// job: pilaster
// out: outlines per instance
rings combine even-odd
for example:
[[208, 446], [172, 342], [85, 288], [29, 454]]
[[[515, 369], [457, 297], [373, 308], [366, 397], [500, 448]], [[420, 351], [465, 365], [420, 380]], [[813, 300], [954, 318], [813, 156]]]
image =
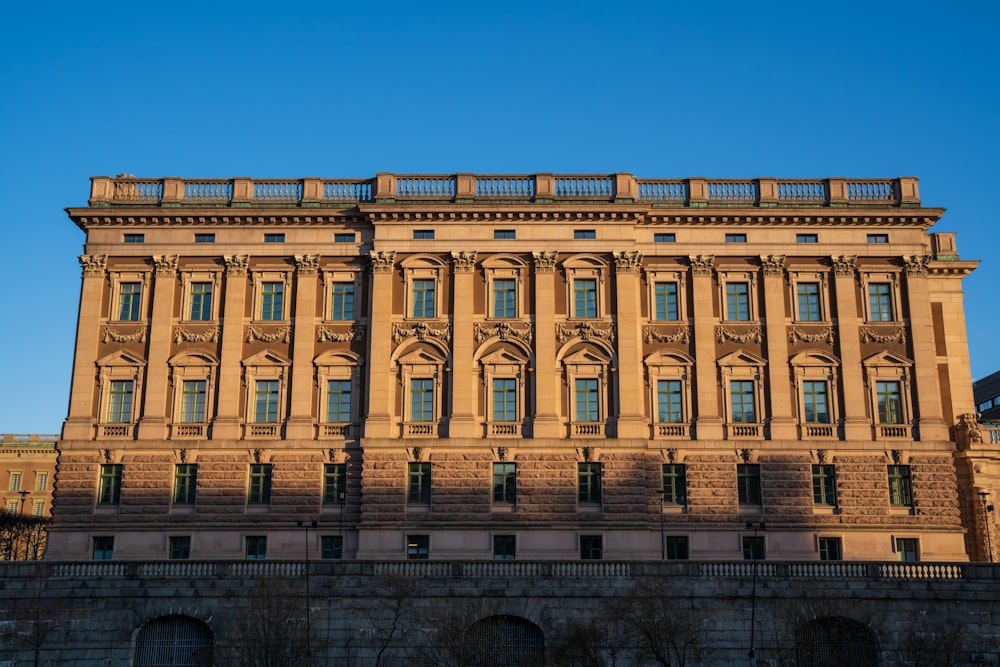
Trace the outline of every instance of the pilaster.
[[81, 292], [68, 416], [63, 426], [62, 439], [90, 439], [94, 437], [93, 425], [94, 421], [93, 408], [96, 383], [96, 371], [94, 361], [97, 357], [102, 306], [102, 295], [106, 272], [107, 255], [83, 255], [78, 258], [82, 268]]
[[950, 440], [950, 434], [943, 418], [935, 345], [927, 272], [928, 257], [913, 256], [905, 258], [906, 287], [914, 365], [913, 370], [918, 418], [917, 423], [920, 440]]
[[714, 255], [690, 256], [692, 279], [692, 306], [694, 326], [695, 370], [695, 381], [696, 417], [694, 421], [695, 435], [698, 440], [721, 439], [723, 435], [722, 420], [719, 412], [715, 338], [715, 319], [713, 309], [713, 285]]
[[474, 341], [472, 304], [474, 300], [473, 285], [476, 251], [451, 252], [453, 264], [453, 296], [452, 319], [453, 328], [451, 385], [452, 389], [452, 409], [448, 424], [448, 436], [452, 438], [459, 437], [475, 437], [475, 415], [478, 392], [477, 388], [478, 376], [473, 367]]
[[392, 438], [392, 409], [394, 378], [390, 361], [392, 348], [391, 341], [392, 294], [395, 251], [371, 251], [369, 255], [371, 270], [371, 279], [368, 348], [368, 361], [369, 385], [364, 437], [369, 438]]
[[775, 440], [793, 439], [797, 437], [796, 427], [789, 390], [788, 346], [785, 322], [784, 293], [784, 274], [785, 256], [761, 256], [763, 280], [764, 312], [763, 316], [767, 350], [767, 375], [769, 388], [766, 395], [770, 398], [769, 423], [770, 439]]
[[844, 388], [842, 399], [842, 417], [845, 440], [872, 440], [871, 421], [865, 409], [867, 396], [862, 371], [856, 286], [856, 256], [832, 256], [834, 279], [834, 289], [836, 301], [836, 323], [841, 365], [841, 381], [840, 386]]
[[313, 393], [313, 361], [315, 345], [315, 331], [318, 264], [320, 255], [295, 255], [296, 269], [295, 311], [293, 319], [292, 361], [291, 372], [291, 395], [289, 414], [285, 429], [286, 439], [308, 439], [313, 437], [313, 407], [315, 403]]
[[178, 257], [174, 255], [168, 256], [153, 257], [155, 269], [152, 296], [152, 313], [150, 322], [148, 351], [145, 384], [145, 397], [138, 434], [139, 439], [166, 439], [166, 409], [168, 398], [168, 359], [171, 347], [172, 317]]
[[243, 348], [244, 308], [247, 280], [248, 255], [233, 255], [224, 258], [226, 267], [225, 294], [223, 309], [219, 376], [218, 407], [212, 430], [212, 438], [218, 440], [240, 438], [239, 406], [241, 391], [242, 372], [241, 365]]
[[555, 297], [555, 268], [558, 251], [547, 252], [532, 252], [534, 262], [535, 342], [535, 415], [532, 426], [533, 438], [560, 437], [560, 422], [557, 410], [561, 402], [559, 389], [560, 385], [560, 375], [556, 366]]
[[643, 397], [644, 377], [641, 354], [642, 348], [640, 315], [641, 311], [641, 293], [638, 274], [641, 269], [642, 255], [636, 251], [614, 252], [616, 278], [618, 366], [624, 371], [617, 374], [619, 389], [619, 411], [616, 430], [618, 438], [639, 438], [648, 437], [648, 421], [644, 414], [644, 402]]

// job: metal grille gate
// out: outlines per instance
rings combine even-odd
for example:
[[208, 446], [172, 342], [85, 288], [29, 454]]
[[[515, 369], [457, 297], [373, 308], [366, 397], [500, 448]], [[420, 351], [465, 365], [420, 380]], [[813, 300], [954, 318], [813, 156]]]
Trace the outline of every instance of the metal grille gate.
[[877, 639], [873, 631], [861, 623], [848, 619], [837, 617], [827, 617], [811, 621], [801, 626], [796, 633], [796, 643], [797, 663], [799, 667], [842, 667], [848, 665], [852, 667], [875, 667], [879, 666]]
[[211, 667], [212, 632], [203, 622], [187, 617], [174, 616], [151, 620], [137, 635], [134, 667]]
[[469, 626], [464, 633], [464, 664], [468, 667], [530, 667], [542, 664], [544, 649], [544, 636], [540, 628], [526, 619], [513, 616], [502, 615], [485, 618]]

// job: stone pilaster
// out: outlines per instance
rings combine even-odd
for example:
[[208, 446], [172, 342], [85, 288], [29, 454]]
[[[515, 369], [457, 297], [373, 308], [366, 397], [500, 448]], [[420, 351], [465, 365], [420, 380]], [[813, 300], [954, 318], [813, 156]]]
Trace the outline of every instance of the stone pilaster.
[[243, 329], [245, 317], [244, 309], [247, 281], [248, 255], [232, 255], [224, 258], [226, 267], [225, 286], [225, 295], [223, 307], [220, 364], [219, 373], [217, 411], [212, 428], [212, 439], [237, 439], [240, 434], [239, 408], [242, 373], [241, 363], [243, 350]]
[[905, 257], [906, 289], [914, 362], [913, 370], [916, 400], [918, 433], [920, 440], [950, 440], [949, 430], [943, 419], [941, 396], [935, 346], [935, 338], [928, 285], [927, 270], [928, 257]]
[[695, 372], [695, 393], [696, 415], [694, 421], [695, 435], [698, 440], [722, 439], [722, 419], [719, 413], [718, 387], [715, 340], [715, 319], [713, 309], [713, 285], [714, 255], [702, 256], [690, 256], [692, 279], [692, 306], [694, 326]]
[[867, 398], [862, 370], [856, 288], [856, 256], [837, 256], [832, 257], [836, 308], [836, 322], [841, 364], [841, 379], [840, 386], [844, 388], [842, 399], [842, 420], [845, 440], [868, 440], [872, 438], [871, 421], [867, 414], [865, 406]]
[[158, 256], [153, 258], [155, 269], [152, 296], [152, 314], [150, 322], [149, 339], [145, 384], [145, 397], [138, 435], [139, 439], [164, 439], [166, 435], [166, 412], [168, 397], [168, 360], [171, 347], [172, 320], [178, 256]]
[[761, 256], [763, 280], [764, 312], [763, 319], [767, 350], [767, 367], [768, 389], [767, 394], [770, 400], [770, 408], [768, 421], [770, 438], [774, 440], [794, 439], [797, 435], [790, 394], [788, 389], [790, 380], [788, 361], [788, 346], [785, 322], [784, 295], [784, 256]]
[[558, 252], [533, 252], [534, 267], [535, 337], [535, 415], [532, 426], [532, 436], [536, 438], [560, 436], [560, 423], [557, 410], [561, 403], [560, 390], [560, 375], [556, 367], [555, 296], [555, 268]]
[[392, 437], [392, 406], [394, 391], [394, 379], [390, 361], [392, 347], [391, 338], [392, 294], [395, 251], [371, 251], [369, 255], [371, 267], [370, 314], [369, 318], [368, 355], [369, 390], [364, 436], [368, 438], [379, 437]]
[[316, 304], [319, 255], [296, 255], [296, 282], [295, 311], [293, 321], [292, 359], [291, 376], [291, 390], [289, 414], [285, 429], [286, 438], [313, 438], [313, 408], [315, 404], [313, 392], [313, 363], [315, 336]]
[[96, 385], [94, 360], [97, 356], [100, 337], [100, 326], [102, 307], [102, 296], [106, 273], [107, 257], [103, 255], [81, 255], [79, 259], [82, 269], [82, 281], [72, 381], [68, 415], [63, 427], [62, 439], [92, 439], [94, 435], [93, 425], [94, 421], [93, 407]]
[[614, 252], [616, 271], [617, 332], [618, 364], [621, 371], [617, 375], [619, 390], [617, 432], [618, 438], [638, 438], [649, 437], [648, 422], [643, 409], [644, 374], [642, 370], [641, 294], [639, 275], [643, 256], [636, 251]]
[[477, 385], [478, 376], [473, 366], [474, 343], [473, 320], [473, 285], [476, 251], [451, 252], [453, 263], [453, 296], [452, 319], [453, 328], [451, 385], [452, 393], [452, 410], [448, 421], [447, 432], [450, 437], [475, 437], [475, 416], [478, 391]]

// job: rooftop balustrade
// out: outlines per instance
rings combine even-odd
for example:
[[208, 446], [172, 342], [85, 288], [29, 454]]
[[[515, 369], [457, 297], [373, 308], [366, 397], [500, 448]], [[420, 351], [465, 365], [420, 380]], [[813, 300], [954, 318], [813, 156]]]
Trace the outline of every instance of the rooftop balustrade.
[[348, 206], [366, 203], [447, 202], [524, 203], [587, 202], [640, 204], [652, 207], [904, 207], [920, 207], [918, 180], [914, 177], [879, 179], [828, 178], [822, 179], [713, 179], [698, 177], [675, 179], [643, 179], [628, 173], [600, 174], [547, 174], [480, 175], [464, 173], [439, 175], [378, 173], [374, 178], [350, 179], [328, 179], [316, 177], [297, 179], [255, 179], [241, 176], [233, 179], [137, 178], [127, 174], [114, 177], [92, 177], [90, 207], [126, 206], [131, 207], [315, 207]]

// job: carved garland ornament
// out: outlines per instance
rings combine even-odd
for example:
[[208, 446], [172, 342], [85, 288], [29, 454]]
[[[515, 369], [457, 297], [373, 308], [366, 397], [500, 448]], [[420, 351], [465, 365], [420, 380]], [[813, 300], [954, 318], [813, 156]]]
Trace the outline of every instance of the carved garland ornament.
[[901, 328], [896, 329], [890, 333], [886, 334], [881, 334], [869, 328], [864, 328], [860, 331], [862, 343], [868, 343], [873, 342], [885, 344], [886, 343], [897, 342], [901, 344], [906, 344], [905, 329]]
[[169, 277], [175, 275], [178, 262], [178, 255], [162, 255], [160, 256], [153, 256], [153, 260], [155, 268], [155, 276]]
[[309, 276], [317, 274], [320, 256], [321, 255], [318, 254], [314, 255], [295, 255], [294, 257], [299, 275]]
[[670, 334], [661, 333], [658, 328], [650, 326], [643, 327], [644, 340], [646, 344], [652, 344], [653, 342], [666, 343], [688, 343], [690, 339], [690, 331], [688, 326], [680, 326], [675, 329], [674, 333]]
[[217, 342], [220, 331], [218, 327], [213, 327], [200, 332], [193, 332], [177, 326], [174, 331], [174, 343], [179, 344], [183, 342], [190, 342], [203, 343], [210, 342], [212, 343]]
[[394, 265], [395, 251], [370, 251], [369, 258], [373, 272], [378, 273], [387, 273], [392, 271]]
[[454, 265], [454, 269], [456, 273], [465, 273], [470, 272], [474, 269], [477, 251], [452, 251], [451, 255]]
[[344, 342], [363, 341], [365, 338], [365, 326], [360, 324], [354, 324], [349, 331], [343, 332], [336, 332], [331, 330], [324, 326], [320, 326], [317, 330], [317, 342]]
[[84, 276], [102, 276], [106, 270], [107, 260], [107, 255], [82, 255], [78, 257]]
[[257, 327], [251, 326], [247, 328], [246, 342], [251, 343], [257, 341], [261, 341], [267, 343], [272, 343], [280, 340], [282, 342], [286, 344], [290, 342], [290, 327], [284, 326], [276, 329], [270, 333], [266, 333]]
[[105, 328], [102, 343], [116, 342], [114, 343], [130, 343], [137, 342], [144, 343], [146, 334], [145, 327], [130, 333], [123, 333], [111, 328]]
[[789, 343], [794, 345], [800, 342], [811, 343], [821, 342], [830, 345], [834, 343], [835, 334], [833, 328], [827, 328], [811, 334], [805, 332], [793, 327], [789, 331]]
[[226, 276], [245, 276], [247, 272], [249, 257], [248, 255], [234, 255], [230, 256], [224, 256], [224, 260], [226, 268]]
[[480, 344], [492, 337], [497, 337], [502, 341], [506, 341], [512, 339], [518, 339], [530, 345], [533, 337], [533, 325], [530, 323], [519, 323], [516, 327], [508, 322], [500, 322], [492, 323], [476, 322], [474, 325], [474, 334], [477, 344]]
[[436, 338], [448, 343], [451, 341], [451, 328], [450, 324], [446, 324], [442, 327], [438, 328], [434, 328], [423, 322], [417, 322], [411, 327], [406, 327], [394, 322], [392, 337], [394, 343], [400, 343], [404, 338], [413, 337], [420, 341], [424, 341], [428, 338]]
[[613, 343], [615, 334], [614, 328], [614, 324], [609, 324], [605, 327], [600, 327], [588, 322], [581, 322], [567, 326], [560, 324], [556, 325], [557, 338], [560, 343], [564, 343], [572, 338], [577, 337], [584, 341], [594, 338], [604, 340], [609, 343]]
[[640, 269], [643, 256], [637, 251], [623, 251], [619, 252], [614, 252], [613, 255], [616, 266], [617, 273], [634, 273]]
[[534, 262], [535, 273], [548, 272], [552, 272], [555, 270], [556, 260], [558, 255], [558, 251], [545, 251], [541, 252], [532, 252], [532, 255]]
[[692, 275], [697, 276], [711, 276], [714, 267], [715, 255], [690, 255], [689, 259], [691, 266]]
[[717, 343], [723, 343], [727, 340], [737, 343], [744, 344], [752, 342], [759, 344], [762, 342], [762, 330], [758, 327], [753, 328], [743, 333], [738, 333], [723, 327], [717, 327]]

